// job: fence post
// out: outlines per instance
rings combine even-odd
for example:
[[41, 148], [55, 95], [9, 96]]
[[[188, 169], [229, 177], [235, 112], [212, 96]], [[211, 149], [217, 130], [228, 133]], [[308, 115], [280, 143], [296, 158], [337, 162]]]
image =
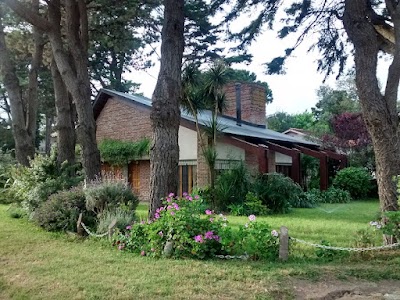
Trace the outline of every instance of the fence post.
[[114, 232], [114, 227], [116, 226], [117, 220], [118, 219], [114, 219], [110, 224], [108, 227], [108, 236], [111, 241], [112, 237], [112, 236]]
[[81, 226], [82, 221], [82, 217], [83, 217], [82, 213], [80, 213], [78, 218], [77, 225], [77, 235], [82, 237], [84, 235], [84, 231], [82, 225]]
[[289, 241], [288, 228], [284, 226], [283, 225], [280, 229], [279, 242], [279, 259], [283, 261], [287, 261], [288, 260], [289, 248]]

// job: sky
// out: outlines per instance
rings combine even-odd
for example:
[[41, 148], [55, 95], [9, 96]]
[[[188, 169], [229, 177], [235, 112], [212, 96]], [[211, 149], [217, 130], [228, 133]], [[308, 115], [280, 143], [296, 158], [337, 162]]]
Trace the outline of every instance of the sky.
[[[324, 75], [317, 72], [317, 59], [320, 54], [316, 51], [309, 53], [307, 51], [311, 44], [310, 40], [306, 41], [296, 49], [285, 65], [286, 74], [280, 75], [266, 75], [264, 63], [269, 61], [276, 56], [281, 56], [284, 50], [293, 45], [293, 39], [282, 40], [276, 37], [276, 33], [271, 31], [266, 31], [254, 42], [249, 49], [254, 58], [250, 65], [240, 64], [235, 64], [233, 68], [244, 69], [253, 72], [257, 75], [257, 80], [264, 81], [268, 83], [272, 91], [274, 100], [272, 104], [268, 104], [266, 108], [266, 114], [270, 115], [276, 112], [286, 112], [292, 114], [301, 113], [314, 107], [318, 100], [317, 95], [317, 91], [323, 83]], [[154, 67], [146, 71], [135, 71], [129, 75], [130, 79], [141, 84], [139, 91], [147, 97], [151, 98], [156, 83], [159, 66], [157, 62]], [[385, 71], [388, 63], [386, 59], [378, 68], [378, 74], [381, 79], [382, 85], [384, 85]], [[334, 88], [336, 84], [336, 73], [327, 78], [325, 84]], [[352, 64], [351, 60], [348, 64]]]

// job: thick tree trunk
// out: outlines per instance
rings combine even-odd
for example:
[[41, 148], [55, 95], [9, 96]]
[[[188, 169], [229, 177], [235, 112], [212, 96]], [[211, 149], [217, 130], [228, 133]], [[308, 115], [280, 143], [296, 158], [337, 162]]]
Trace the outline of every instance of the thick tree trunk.
[[[356, 83], [362, 111], [367, 127], [372, 139], [376, 160], [376, 174], [378, 185], [380, 202], [382, 212], [389, 211], [398, 210], [398, 203], [396, 193], [396, 176], [400, 174], [399, 128], [398, 117], [396, 108], [397, 96], [400, 74], [400, 64], [399, 47], [400, 39], [396, 38], [397, 42], [392, 64], [389, 69], [388, 80], [384, 95], [380, 91], [376, 73], [378, 54], [381, 45], [370, 18], [371, 13], [369, 1], [365, 0], [346, 0], [344, 17], [343, 18], [345, 29], [354, 46], [355, 51]], [[400, 28], [395, 25], [400, 25], [398, 21], [394, 20], [396, 31]]]
[[75, 120], [73, 105], [70, 97], [55, 63], [54, 60], [51, 65], [51, 70], [53, 82], [55, 98], [56, 116], [57, 144], [58, 154], [57, 158], [58, 165], [65, 161], [71, 163], [75, 163], [75, 144], [76, 140], [74, 118]]
[[48, 156], [50, 156], [51, 152], [51, 132], [52, 132], [51, 128], [53, 121], [53, 116], [48, 116], [46, 115], [45, 140], [45, 154]]
[[183, 29], [184, 21], [184, 0], [164, 0], [164, 20], [162, 32], [161, 59], [161, 64], [157, 82], [152, 101], [153, 101], [151, 115], [152, 128], [153, 132], [152, 145], [150, 153], [150, 199], [151, 203], [148, 216], [152, 217], [157, 209], [161, 204], [161, 198], [165, 197], [170, 192], [176, 193], [178, 189], [178, 166], [179, 156], [178, 133], [180, 121], [180, 111], [179, 106], [181, 95], [181, 68], [184, 45]]
[[[0, 65], [2, 73], [4, 85], [7, 91], [10, 102], [10, 106], [12, 121], [12, 127], [15, 144], [15, 153], [18, 163], [28, 166], [29, 164], [29, 158], [33, 158], [35, 153], [34, 140], [34, 136], [31, 129], [28, 125], [31, 124], [32, 120], [28, 124], [26, 121], [25, 109], [22, 97], [22, 92], [13, 62], [6, 45], [4, 32], [2, 22], [3, 15], [1, 10], [0, 12]], [[31, 119], [34, 119], [36, 127], [36, 111], [33, 117], [32, 114]], [[35, 107], [35, 104], [30, 107]], [[33, 115], [33, 109], [31, 112]]]

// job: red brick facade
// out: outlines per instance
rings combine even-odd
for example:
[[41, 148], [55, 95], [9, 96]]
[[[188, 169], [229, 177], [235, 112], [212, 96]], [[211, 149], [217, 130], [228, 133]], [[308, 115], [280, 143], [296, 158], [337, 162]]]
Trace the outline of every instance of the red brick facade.
[[[240, 87], [241, 113], [241, 119], [244, 121], [259, 125], [266, 125], [266, 111], [265, 106], [266, 92], [265, 88], [261, 85], [254, 83], [238, 83]], [[227, 84], [224, 88], [226, 100], [226, 107], [222, 115], [224, 115], [236, 118], [236, 82], [232, 82]]]
[[[97, 129], [96, 134], [96, 138], [98, 142], [106, 138], [111, 139], [115, 139], [129, 141], [138, 141], [145, 137], [150, 138], [152, 133], [150, 119], [150, 109], [139, 105], [131, 104], [121, 100], [110, 98], [105, 105], [96, 121]], [[148, 201], [150, 194], [149, 188], [150, 176], [150, 164], [149, 160], [143, 160], [139, 162], [140, 189], [138, 195], [141, 201]]]
[[96, 121], [97, 128], [96, 134], [96, 138], [98, 142], [105, 138], [129, 141], [138, 141], [145, 137], [151, 138], [151, 132], [150, 109], [142, 106], [128, 103], [125, 101], [109, 98]]

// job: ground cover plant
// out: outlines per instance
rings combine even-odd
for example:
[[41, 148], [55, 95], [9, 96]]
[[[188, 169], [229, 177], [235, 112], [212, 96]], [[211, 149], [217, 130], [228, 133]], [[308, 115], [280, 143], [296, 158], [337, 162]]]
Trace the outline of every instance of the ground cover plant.
[[[7, 216], [8, 206], [0, 205], [0, 298], [5, 299], [124, 299], [128, 298], [145, 299], [211, 299], [217, 297], [225, 299], [296, 299], [296, 292], [293, 282], [300, 281], [304, 286], [307, 282], [315, 289], [319, 279], [326, 283], [332, 280], [339, 285], [349, 281], [358, 282], [359, 278], [366, 282], [380, 280], [394, 280], [390, 286], [398, 286], [400, 278], [400, 257], [398, 252], [377, 253], [370, 257], [368, 263], [356, 257], [344, 257], [329, 262], [301, 256], [301, 249], [295, 249], [287, 263], [266, 263], [262, 261], [220, 260], [214, 259], [205, 261], [188, 259], [182, 260], [160, 258], [156, 259], [133, 254], [112, 248], [107, 240], [91, 239], [80, 240], [60, 234], [46, 232], [24, 219], [13, 219]], [[256, 218], [267, 221], [274, 229], [285, 224], [293, 236], [317, 242], [322, 238], [329, 240], [331, 244], [346, 246], [353, 243], [355, 231], [369, 227], [368, 223], [379, 209], [378, 201], [360, 201], [348, 204], [326, 204], [314, 209], [294, 209], [288, 215], [278, 215]], [[248, 217], [228, 217], [229, 224], [240, 226], [249, 222]], [[139, 204], [137, 212], [138, 217], [147, 214], [147, 205]]]

